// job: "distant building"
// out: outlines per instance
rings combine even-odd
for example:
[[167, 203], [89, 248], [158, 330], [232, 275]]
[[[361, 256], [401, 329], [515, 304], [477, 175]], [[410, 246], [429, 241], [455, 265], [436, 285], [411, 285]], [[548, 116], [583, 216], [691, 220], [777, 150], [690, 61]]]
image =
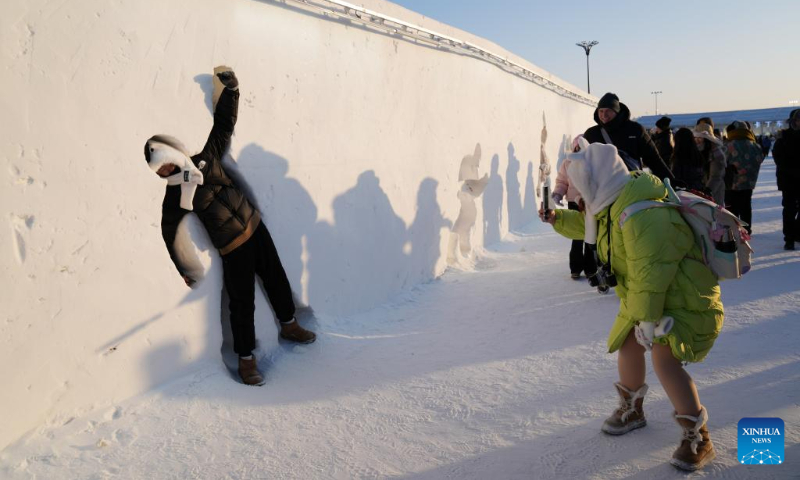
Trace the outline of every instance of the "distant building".
[[634, 119], [648, 129], [655, 127], [656, 121], [663, 116], [668, 116], [672, 119], [670, 127], [674, 130], [681, 127], [694, 127], [698, 118], [711, 117], [715, 127], [721, 131], [728, 125], [736, 120], [749, 121], [753, 127], [756, 134], [774, 133], [785, 126], [790, 112], [799, 107], [785, 107], [749, 110], [741, 110], [718, 112], [706, 112], [681, 114], [667, 113], [656, 115], [648, 115]]

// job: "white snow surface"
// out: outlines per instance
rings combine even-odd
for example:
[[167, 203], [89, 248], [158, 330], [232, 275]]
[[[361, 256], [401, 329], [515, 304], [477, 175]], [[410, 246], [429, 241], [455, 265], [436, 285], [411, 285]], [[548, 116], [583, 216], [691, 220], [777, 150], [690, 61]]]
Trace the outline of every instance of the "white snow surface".
[[[311, 346], [282, 346], [260, 359], [268, 382], [261, 388], [238, 384], [220, 360], [194, 364], [193, 372], [160, 388], [100, 410], [42, 425], [0, 453], [0, 477], [11, 479], [144, 479], [283, 479], [411, 478], [415, 479], [618, 478], [667, 479], [697, 476], [707, 478], [796, 478], [800, 469], [800, 354], [796, 348], [800, 337], [800, 252], [782, 251], [780, 195], [775, 186], [774, 163], [766, 162], [753, 201], [755, 258], [753, 271], [740, 280], [722, 283], [726, 317], [723, 331], [705, 362], [688, 366], [709, 414], [709, 426], [718, 458], [697, 475], [681, 475], [667, 462], [680, 437], [669, 402], [652, 371], [648, 366], [647, 427], [620, 437], [605, 436], [598, 428], [615, 406], [616, 356], [606, 353], [605, 342], [619, 302], [614, 295], [598, 296], [584, 281], [569, 280], [567, 264], [569, 241], [535, 223], [481, 252], [473, 269], [449, 269], [444, 275], [369, 311], [349, 317], [318, 315], [315, 324], [320, 339]], [[778, 466], [737, 465], [737, 422], [744, 417], [781, 417], [786, 423], [785, 464]]]

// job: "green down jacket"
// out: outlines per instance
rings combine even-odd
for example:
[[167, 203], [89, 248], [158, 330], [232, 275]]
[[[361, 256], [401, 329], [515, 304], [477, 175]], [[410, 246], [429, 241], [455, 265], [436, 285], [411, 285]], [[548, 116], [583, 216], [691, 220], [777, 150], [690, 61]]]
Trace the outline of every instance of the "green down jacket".
[[[670, 346], [674, 356], [683, 362], [700, 362], [706, 357], [722, 327], [724, 314], [720, 296], [720, 289], [716, 277], [703, 262], [700, 248], [696, 244], [691, 230], [676, 209], [668, 208], [644, 210], [628, 218], [623, 227], [619, 227], [619, 216], [628, 205], [643, 200], [660, 200], [666, 197], [666, 188], [658, 178], [646, 173], [635, 173], [610, 208], [612, 269], [619, 283], [615, 290], [620, 300], [620, 308], [608, 339], [609, 353], [618, 350], [637, 322], [654, 322], [667, 315], [675, 319], [674, 328], [666, 335], [655, 340], [659, 344]], [[555, 231], [571, 239], [584, 239], [584, 216], [580, 212], [560, 209], [556, 211]], [[609, 207], [595, 216], [598, 221], [598, 256], [602, 262], [608, 263], [609, 254], [607, 227], [609, 219]]]

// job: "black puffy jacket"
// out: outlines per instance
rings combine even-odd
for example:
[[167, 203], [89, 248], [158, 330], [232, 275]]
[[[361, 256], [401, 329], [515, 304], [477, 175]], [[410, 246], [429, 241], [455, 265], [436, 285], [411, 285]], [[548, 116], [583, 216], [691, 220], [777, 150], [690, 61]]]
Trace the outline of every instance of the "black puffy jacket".
[[[237, 117], [239, 92], [225, 88], [221, 94], [214, 115], [214, 123], [206, 143], [201, 152], [191, 157], [192, 162], [200, 169], [204, 177], [204, 184], [198, 186], [193, 201], [194, 212], [199, 218], [207, 231], [212, 242], [222, 255], [229, 253], [247, 241], [253, 233], [261, 220], [260, 213], [248, 200], [243, 192], [232, 180], [223, 168], [221, 160], [230, 143]], [[179, 185], [165, 187], [166, 191], [162, 206], [162, 234], [171, 258], [182, 275], [187, 274], [176, 258], [174, 243], [178, 226], [185, 214], [190, 212], [180, 207], [181, 190]], [[201, 162], [205, 162], [201, 169]]]
[[794, 130], [790, 128], [781, 131], [778, 136], [772, 150], [773, 156], [776, 166], [777, 185], [779, 190], [800, 190], [800, 130]]
[[630, 120], [630, 112], [626, 104], [620, 103], [621, 110], [613, 120], [605, 125], [601, 124], [597, 110], [595, 110], [594, 119], [597, 125], [588, 128], [584, 134], [584, 138], [590, 143], [607, 143], [602, 134], [601, 128], [605, 127], [611, 140], [618, 150], [622, 150], [635, 159], [642, 161], [646, 167], [650, 168], [653, 174], [661, 179], [668, 178], [674, 180], [674, 176], [664, 162], [651, 138], [642, 125]]

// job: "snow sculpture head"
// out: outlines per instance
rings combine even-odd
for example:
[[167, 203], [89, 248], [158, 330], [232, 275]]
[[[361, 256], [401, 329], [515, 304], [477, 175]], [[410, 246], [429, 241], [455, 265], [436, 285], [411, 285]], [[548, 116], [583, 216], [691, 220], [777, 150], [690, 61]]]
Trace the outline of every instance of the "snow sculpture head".
[[478, 168], [480, 163], [481, 149], [479, 142], [475, 147], [473, 155], [467, 155], [463, 157], [459, 173], [458, 181], [473, 180], [479, 180], [479, 173]]

